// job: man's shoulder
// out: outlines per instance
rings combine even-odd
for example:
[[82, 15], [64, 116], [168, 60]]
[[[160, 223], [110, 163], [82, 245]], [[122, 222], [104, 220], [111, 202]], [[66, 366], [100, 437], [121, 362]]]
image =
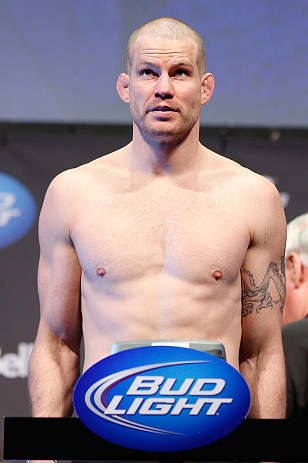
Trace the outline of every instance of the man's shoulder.
[[92, 183], [97, 179], [116, 171], [119, 167], [116, 161], [118, 152], [117, 151], [102, 156], [87, 163], [66, 170], [58, 174], [50, 183], [49, 189], [57, 191], [68, 192], [75, 189]]
[[255, 172], [233, 160], [213, 152], [213, 171], [219, 174], [229, 182], [234, 185], [242, 191], [243, 189], [250, 193], [277, 195], [277, 189], [273, 183], [265, 177]]
[[308, 318], [304, 318], [304, 319], [286, 324], [282, 326], [282, 338], [284, 349], [285, 355], [287, 359], [293, 358], [295, 351], [301, 360], [306, 362], [306, 357], [308, 350]]
[[293, 338], [295, 335], [296, 337], [299, 335], [304, 335], [305, 339], [307, 339], [307, 344], [308, 342], [308, 317], [305, 318], [294, 322], [288, 323], [282, 326], [282, 331], [283, 337], [289, 337], [289, 336]]

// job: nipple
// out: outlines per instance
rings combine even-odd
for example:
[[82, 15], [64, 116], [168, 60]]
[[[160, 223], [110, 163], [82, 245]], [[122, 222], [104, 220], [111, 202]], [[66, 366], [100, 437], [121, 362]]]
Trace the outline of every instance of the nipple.
[[102, 277], [107, 273], [105, 269], [102, 267], [98, 268], [96, 271], [96, 275]]
[[216, 271], [213, 271], [212, 275], [215, 280], [217, 281], [222, 279], [223, 277], [223, 272], [219, 270], [214, 270]]

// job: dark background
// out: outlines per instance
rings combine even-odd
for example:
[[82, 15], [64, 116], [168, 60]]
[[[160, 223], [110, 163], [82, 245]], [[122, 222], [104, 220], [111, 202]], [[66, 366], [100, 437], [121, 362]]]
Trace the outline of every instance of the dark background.
[[[171, 16], [187, 22], [199, 32], [205, 43], [208, 70], [214, 74], [216, 85], [212, 100], [202, 108], [200, 139], [205, 146], [271, 179], [279, 189], [288, 221], [308, 210], [308, 188], [307, 184], [308, 162], [308, 0], [260, 0], [254, 3], [243, 0], [182, 0], [133, 1], [115, 0], [0, 0], [0, 173], [7, 173], [28, 188], [35, 200], [39, 212], [47, 188], [53, 177], [63, 170], [77, 166], [121, 147], [131, 140], [130, 110], [116, 95], [115, 84], [118, 74], [125, 70], [125, 53], [127, 40], [134, 30], [147, 21], [162, 16]], [[2, 416], [29, 416], [27, 389], [27, 358], [21, 358], [21, 349], [30, 350], [35, 338], [39, 316], [36, 281], [39, 252], [36, 220], [31, 229], [22, 239], [0, 249], [0, 431], [2, 435]]]
[[[1, 171], [8, 174], [22, 182], [32, 193], [40, 210], [47, 187], [54, 176], [67, 168], [74, 167], [119, 148], [130, 141], [132, 131], [130, 126], [31, 124], [1, 124], [0, 129], [0, 153]], [[8, 377], [2, 367], [6, 354], [17, 353], [19, 343], [31, 345], [35, 338], [39, 316], [39, 310], [36, 283], [37, 267], [39, 254], [36, 222], [32, 229], [20, 240], [0, 250], [0, 306], [1, 319], [0, 328], [0, 335], [2, 354], [0, 358], [0, 416], [28, 416], [29, 412], [26, 377]], [[288, 221], [308, 210], [308, 187], [306, 179], [308, 170], [308, 130], [279, 130], [243, 128], [232, 129], [223, 127], [202, 127], [200, 137], [203, 144], [220, 153], [263, 175], [270, 177], [276, 183], [285, 204], [285, 210]]]

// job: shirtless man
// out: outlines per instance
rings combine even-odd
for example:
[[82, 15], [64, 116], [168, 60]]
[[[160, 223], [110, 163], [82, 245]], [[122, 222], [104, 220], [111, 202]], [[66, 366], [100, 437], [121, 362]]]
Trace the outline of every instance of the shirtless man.
[[286, 230], [284, 213], [277, 190], [268, 180], [209, 150], [199, 143], [199, 125], [200, 109], [211, 97], [214, 85], [213, 75], [205, 72], [204, 46], [199, 35], [187, 25], [173, 19], [161, 18], [145, 25], [133, 34], [128, 45], [127, 73], [120, 74], [117, 85], [118, 92], [123, 101], [130, 104], [133, 121], [133, 141], [122, 149], [77, 168], [64, 172], [54, 179], [48, 190], [41, 213], [39, 229], [41, 252], [38, 281], [41, 306], [41, 319], [29, 369], [29, 385], [33, 416], [57, 417], [68, 416], [72, 413], [72, 394], [74, 385], [79, 376], [79, 354], [80, 342], [83, 332], [85, 347], [85, 370], [109, 354], [113, 342], [153, 339], [181, 339], [214, 340], [224, 343], [228, 362], [242, 373], [250, 386], [252, 401], [249, 417], [261, 418], [283, 418], [285, 411], [285, 387], [284, 362], [281, 338], [281, 320], [285, 289], [283, 260]]

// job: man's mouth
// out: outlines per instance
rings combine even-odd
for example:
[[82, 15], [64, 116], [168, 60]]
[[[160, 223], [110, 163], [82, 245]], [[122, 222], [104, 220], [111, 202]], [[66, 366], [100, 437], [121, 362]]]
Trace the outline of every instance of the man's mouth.
[[152, 113], [154, 117], [158, 120], [165, 121], [173, 118], [174, 114], [178, 112], [175, 108], [169, 106], [163, 105], [159, 105], [152, 108], [149, 111], [149, 113]]
[[149, 111], [152, 112], [175, 112], [177, 111], [173, 108], [168, 106], [157, 106], [153, 108]]

